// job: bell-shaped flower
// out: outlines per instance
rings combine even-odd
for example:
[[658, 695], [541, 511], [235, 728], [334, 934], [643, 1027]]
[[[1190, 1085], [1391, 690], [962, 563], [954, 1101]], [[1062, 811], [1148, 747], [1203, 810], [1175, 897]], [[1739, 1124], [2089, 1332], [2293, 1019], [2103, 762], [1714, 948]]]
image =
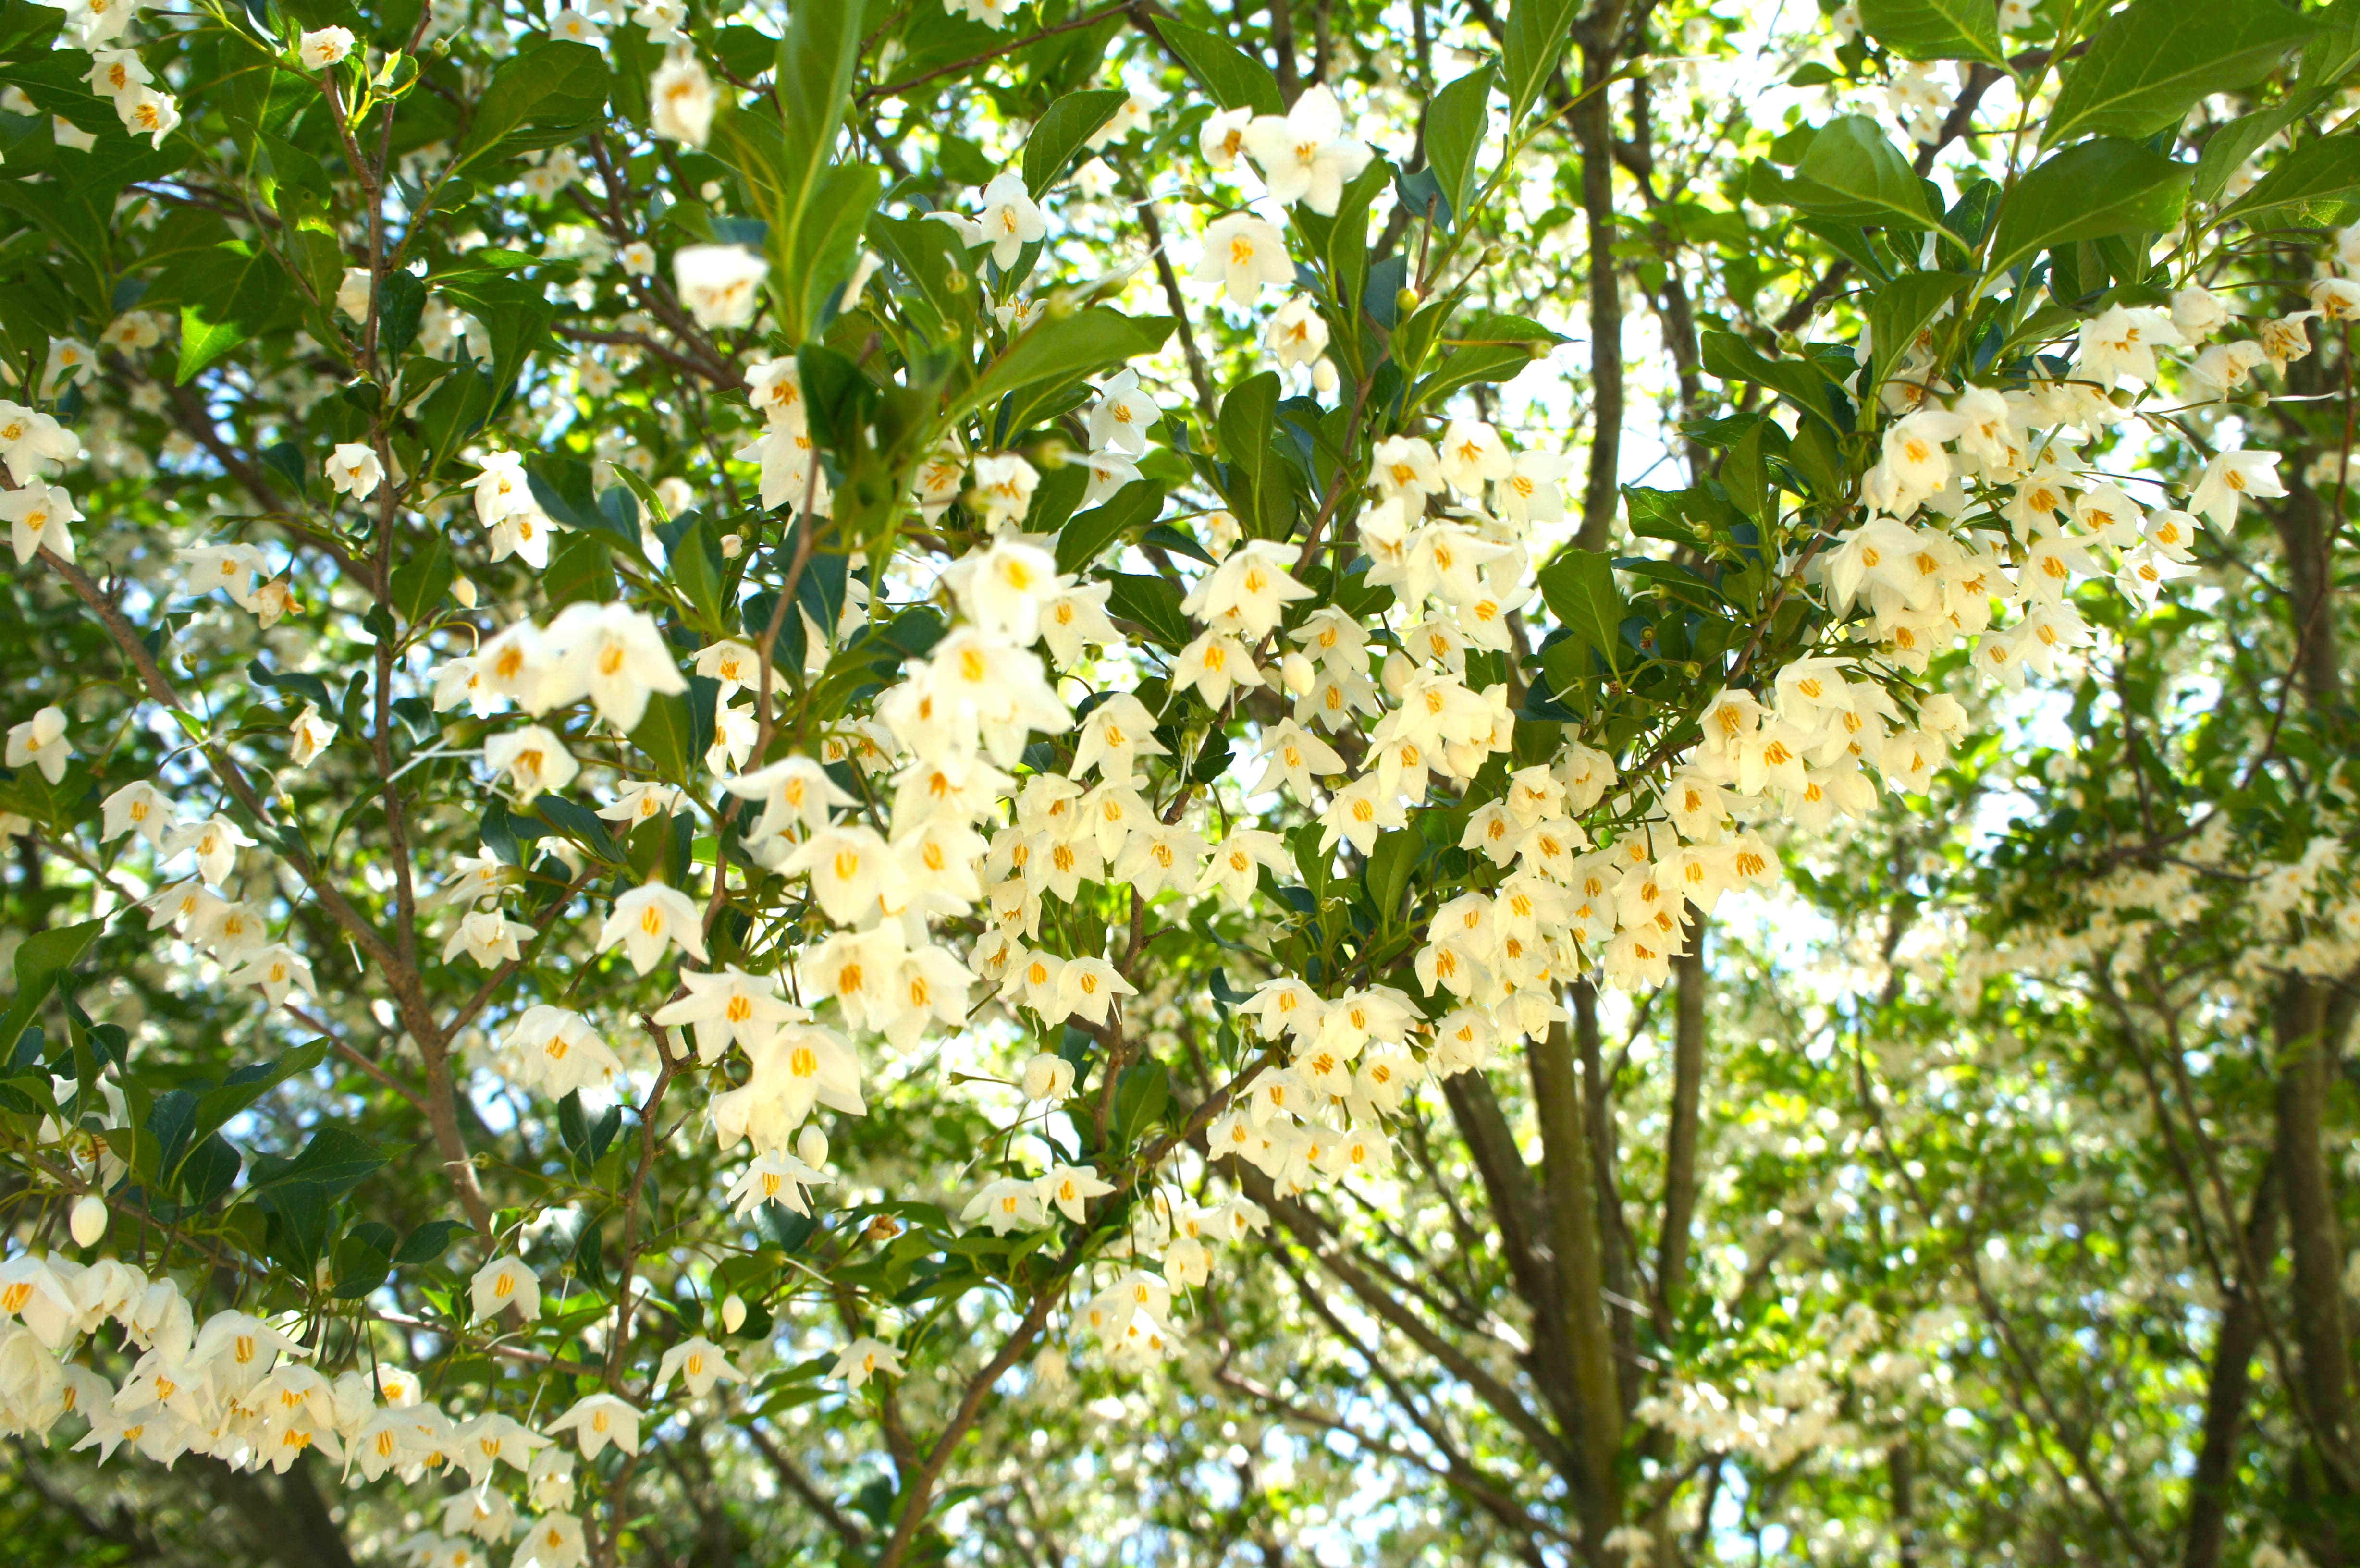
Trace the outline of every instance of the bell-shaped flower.
[[1318, 214], [1332, 217], [1337, 212], [1344, 186], [1365, 169], [1374, 156], [1368, 144], [1348, 135], [1340, 105], [1324, 83], [1305, 91], [1285, 115], [1260, 115], [1244, 131], [1243, 147], [1262, 170], [1273, 198], [1283, 203], [1303, 202]]
[[1219, 218], [1207, 227], [1204, 236], [1204, 252], [1192, 276], [1200, 280], [1219, 282], [1222, 296], [1243, 304], [1251, 304], [1263, 286], [1284, 287], [1293, 282], [1295, 269], [1283, 234], [1274, 224], [1244, 212]]
[[684, 973], [680, 979], [688, 995], [660, 1008], [652, 1017], [662, 1027], [692, 1026], [700, 1062], [709, 1065], [718, 1061], [733, 1041], [749, 1052], [769, 1041], [782, 1022], [808, 1020], [808, 1012], [781, 998], [776, 975], [754, 975], [730, 964], [719, 973]]
[[594, 1461], [610, 1444], [628, 1455], [639, 1453], [640, 1410], [617, 1396], [602, 1391], [585, 1396], [559, 1417], [545, 1423], [542, 1432], [552, 1436], [571, 1431], [575, 1436], [584, 1460]]
[[545, 701], [554, 707], [587, 695], [599, 713], [626, 732], [639, 725], [651, 692], [682, 693], [687, 684], [652, 617], [620, 602], [602, 604], [578, 602], [566, 606], [550, 626], [547, 637], [554, 654]]
[[717, 1381], [746, 1382], [746, 1375], [730, 1361], [719, 1346], [701, 1336], [694, 1336], [671, 1348], [662, 1356], [650, 1398], [660, 1397], [675, 1375], [679, 1376], [686, 1391], [694, 1398], [702, 1398], [710, 1393]]
[[890, 1346], [872, 1337], [863, 1336], [854, 1340], [841, 1351], [831, 1371], [831, 1377], [844, 1380], [851, 1388], [858, 1388], [873, 1377], [881, 1375], [901, 1376], [903, 1370], [898, 1353]]
[[701, 917], [689, 897], [656, 877], [617, 898], [615, 909], [602, 927], [596, 949], [601, 953], [622, 942], [637, 974], [648, 975], [667, 950], [675, 945], [700, 963], [707, 958]]

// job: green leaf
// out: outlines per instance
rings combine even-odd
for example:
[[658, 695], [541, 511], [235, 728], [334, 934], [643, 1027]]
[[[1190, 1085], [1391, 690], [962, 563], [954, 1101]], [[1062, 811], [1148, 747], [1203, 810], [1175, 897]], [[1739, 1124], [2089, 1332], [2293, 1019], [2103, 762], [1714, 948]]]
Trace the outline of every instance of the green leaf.
[[1218, 423], [1220, 453], [1238, 474], [1249, 494], [1258, 494], [1276, 457], [1272, 446], [1278, 430], [1276, 412], [1282, 387], [1277, 372], [1265, 372], [1240, 382], [1228, 392], [1222, 402]]
[[175, 380], [183, 385], [208, 365], [279, 319], [293, 297], [276, 259], [246, 241], [230, 241], [191, 262], [180, 311], [181, 339]]
[[2096, 28], [2082, 57], [2066, 70], [2042, 137], [2045, 147], [2096, 133], [2140, 139], [2176, 127], [2199, 99], [2252, 85], [2269, 72], [2288, 52], [2315, 34], [2317, 26], [2270, 0], [2134, 0]]
[[59, 978], [71, 968], [104, 928], [105, 920], [92, 920], [39, 931], [23, 939], [12, 961], [17, 993], [5, 1015], [0, 1015], [0, 1057], [11, 1052]]
[[641, 722], [629, 733], [632, 743], [654, 763], [660, 775], [671, 783], [685, 783], [689, 763], [698, 755], [692, 746], [693, 719], [687, 696], [681, 693], [652, 692]]
[[1428, 107], [1425, 129], [1426, 155], [1449, 209], [1450, 222], [1464, 224], [1476, 174], [1479, 155], [1488, 125], [1488, 102], [1496, 73], [1488, 62], [1442, 87]]
[[1105, 580], [1113, 586], [1107, 605], [1109, 614], [1144, 627], [1152, 640], [1175, 650], [1193, 639], [1195, 630], [1180, 607], [1184, 595], [1177, 585], [1160, 575], [1108, 573]]
[[1171, 1100], [1167, 1070], [1161, 1062], [1151, 1060], [1123, 1071], [1117, 1083], [1112, 1130], [1119, 1143], [1133, 1143], [1159, 1121]]
[[1867, 311], [1872, 343], [1874, 385], [1881, 387], [1885, 376], [1919, 332], [1971, 280], [1961, 275], [1938, 272], [1906, 273], [1877, 289]]
[[1394, 927], [1414, 870], [1425, 856], [1428, 847], [1426, 838], [1414, 827], [1387, 831], [1379, 836], [1366, 862], [1365, 881], [1381, 931]]
[[257, 1156], [250, 1190], [256, 1192], [290, 1187], [311, 1186], [319, 1188], [332, 1198], [339, 1197], [388, 1160], [379, 1149], [341, 1126], [330, 1125], [317, 1129], [301, 1153], [291, 1160], [268, 1155]]
[[1024, 145], [1022, 171], [1027, 191], [1036, 201], [1055, 184], [1089, 137], [1108, 123], [1128, 100], [1129, 93], [1117, 88], [1069, 93], [1054, 101], [1034, 125]]
[[[181, 1147], [190, 1151], [180, 1159], [192, 1158], [194, 1148], [279, 1084], [296, 1074], [314, 1070], [325, 1058], [329, 1042], [323, 1039], [287, 1052], [268, 1062], [252, 1063], [233, 1072], [222, 1085], [195, 1098]], [[178, 1160], [167, 1164], [161, 1173], [168, 1185], [177, 1174]]]
[[2247, 191], [2226, 208], [2223, 215], [2252, 221], [2257, 214], [2334, 203], [2360, 188], [2360, 133], [2348, 132], [2314, 138], [2287, 153]]
[[2199, 158], [2192, 183], [2193, 199], [2208, 204], [2218, 200], [2230, 179], [2271, 138], [2296, 118], [2296, 105], [2290, 102], [2239, 117], [2217, 128], [2207, 139]]
[[415, 553], [391, 574], [390, 587], [394, 607], [407, 623], [415, 625], [426, 619], [441, 604], [456, 577], [455, 562], [441, 532], [432, 533], [425, 549]]
[[1075, 515], [1059, 532], [1055, 548], [1056, 565], [1061, 572], [1077, 572], [1097, 560], [1109, 545], [1150, 523], [1161, 514], [1165, 494], [1160, 485], [1143, 482], [1124, 486], [1098, 507]]
[[604, 57], [595, 47], [568, 40], [551, 40], [522, 51], [500, 64], [475, 104], [475, 115], [451, 169], [453, 173], [495, 152], [514, 152], [558, 146], [572, 140], [605, 107], [609, 79]]
[[1284, 114], [1285, 107], [1277, 80], [1266, 64], [1239, 49], [1227, 39], [1210, 32], [1158, 18], [1157, 31], [1167, 45], [1199, 79], [1223, 110], [1249, 109], [1259, 114]]
[[2065, 149], [2028, 172], [2003, 200], [1987, 266], [1987, 276], [1996, 276], [2043, 250], [2084, 239], [2162, 231], [2176, 223], [2184, 207], [2193, 169], [2135, 142], [2099, 137]]
[[1527, 318], [1502, 312], [1485, 312], [1456, 329], [1446, 329], [1440, 342], [1447, 351], [1435, 369], [1416, 383], [1406, 402], [1411, 409], [1427, 405], [1465, 385], [1508, 381], [1566, 339]]
[[1536, 574], [1546, 604], [1560, 625], [1599, 653], [1609, 670], [1620, 668], [1620, 626], [1626, 610], [1615, 583], [1611, 561], [1601, 552], [1568, 547]]
[[367, 1222], [356, 1226], [339, 1241], [333, 1255], [333, 1298], [351, 1301], [364, 1296], [383, 1283], [389, 1274], [389, 1252], [394, 1244], [395, 1232], [380, 1223]]
[[1995, 5], [1988, 0], [1860, 0], [1861, 29], [1894, 53], [1912, 60], [1965, 59], [2004, 67]]
[[1514, 0], [1505, 18], [1502, 51], [1504, 87], [1510, 101], [1510, 123], [1520, 122], [1537, 101], [1570, 42], [1573, 24], [1580, 9], [1579, 0]]
[[1819, 129], [1790, 177], [1777, 177], [1765, 163], [1756, 163], [1754, 180], [1775, 198], [1807, 212], [1848, 223], [1923, 230], [1939, 226], [1929, 210], [1922, 180], [1874, 120], [1861, 114], [1836, 117]]
[[1751, 381], [1776, 392], [1797, 409], [1809, 414], [1838, 434], [1845, 433], [1839, 422], [1841, 391], [1812, 362], [1790, 358], [1768, 359], [1746, 340], [1730, 332], [1708, 332], [1700, 338], [1700, 361], [1703, 370], [1721, 379]]
[[1045, 382], [1077, 380], [1086, 374], [1153, 352], [1170, 335], [1175, 323], [1171, 316], [1131, 317], [1103, 307], [1081, 310], [1066, 315], [1051, 314], [1034, 325], [987, 366], [953, 410], [955, 416], [973, 411], [1016, 389]]
[[419, 1267], [437, 1261], [457, 1237], [470, 1234], [472, 1227], [461, 1222], [446, 1219], [425, 1222], [404, 1239], [391, 1256], [391, 1262], [398, 1267]]

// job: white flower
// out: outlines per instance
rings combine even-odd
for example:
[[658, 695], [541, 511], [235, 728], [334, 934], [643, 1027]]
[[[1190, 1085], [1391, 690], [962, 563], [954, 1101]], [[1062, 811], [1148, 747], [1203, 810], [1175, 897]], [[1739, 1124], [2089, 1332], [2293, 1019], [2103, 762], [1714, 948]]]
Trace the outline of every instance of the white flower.
[[984, 550], [967, 554], [945, 571], [940, 581], [954, 592], [962, 613], [986, 633], [1028, 647], [1039, 637], [1041, 605], [1064, 589], [1066, 582], [1057, 572], [1054, 556], [1047, 550], [1015, 537], [1002, 536]]
[[112, 49], [94, 51], [92, 65], [84, 79], [94, 92], [112, 100], [135, 87], [149, 83], [154, 79], [135, 49]]
[[1244, 131], [1243, 147], [1262, 169], [1273, 198], [1285, 204], [1302, 201], [1321, 216], [1336, 214], [1344, 185], [1363, 172], [1374, 155], [1366, 144], [1346, 134], [1341, 108], [1324, 83], [1304, 92], [1285, 116], [1264, 115], [1254, 119]]
[[1237, 212], [1215, 221], [1205, 231], [1203, 255], [1193, 275], [1196, 279], [1219, 281], [1223, 297], [1244, 303], [1253, 302], [1263, 286], [1284, 287], [1293, 281], [1295, 271], [1283, 234], [1274, 224], [1246, 212]]
[[521, 962], [520, 942], [532, 938], [536, 934], [531, 927], [508, 919], [497, 909], [471, 910], [463, 915], [445, 944], [442, 953], [446, 964], [464, 951], [482, 968], [494, 969], [503, 964]]
[[135, 832], [153, 845], [159, 845], [177, 817], [174, 802], [150, 781], [139, 780], [121, 787], [107, 796], [103, 803], [102, 844]]
[[832, 1377], [845, 1380], [850, 1388], [858, 1388], [871, 1377], [880, 1375], [901, 1376], [902, 1368], [898, 1354], [892, 1347], [875, 1338], [863, 1336], [847, 1345], [840, 1354], [831, 1372]]
[[528, 1324], [541, 1316], [541, 1290], [539, 1276], [517, 1256], [511, 1255], [492, 1258], [475, 1273], [470, 1281], [470, 1297], [475, 1319], [488, 1320], [512, 1305]]
[[1127, 367], [1110, 378], [1099, 390], [1098, 400], [1089, 408], [1087, 423], [1088, 441], [1094, 451], [1114, 445], [1135, 455], [1143, 454], [1149, 443], [1148, 431], [1160, 417], [1160, 409], [1140, 386], [1136, 372]]
[[651, 692], [675, 694], [686, 691], [687, 684], [652, 617], [620, 602], [602, 604], [580, 601], [563, 607], [546, 635], [556, 658], [541, 697], [548, 706], [560, 706], [586, 695], [601, 715], [627, 732], [639, 724]]
[[355, 34], [344, 27], [333, 26], [302, 32], [299, 41], [299, 57], [305, 69], [317, 71], [341, 61], [352, 52], [355, 43]]
[[596, 949], [602, 953], [621, 942], [638, 974], [647, 975], [669, 947], [675, 944], [700, 963], [707, 957], [699, 913], [687, 896], [657, 878], [622, 895], [602, 928]]
[[484, 754], [486, 766], [508, 774], [517, 800], [527, 802], [544, 790], [563, 790], [579, 772], [579, 766], [557, 735], [541, 725], [526, 725], [519, 729], [489, 736], [485, 743]]
[[635, 241], [624, 245], [617, 256], [624, 267], [631, 276], [644, 278], [653, 275], [657, 265], [657, 255], [652, 245], [643, 241]]
[[1000, 453], [979, 457], [974, 464], [970, 495], [974, 506], [991, 527], [1021, 522], [1029, 510], [1031, 500], [1039, 482], [1039, 472], [1020, 454]]
[[982, 191], [982, 209], [977, 221], [981, 230], [978, 237], [968, 240], [969, 248], [989, 243], [995, 264], [1004, 271], [1013, 267], [1024, 245], [1042, 239], [1046, 234], [1045, 219], [1029, 193], [1022, 174], [1008, 170], [995, 177]]
[[680, 142], [701, 148], [707, 142], [718, 99], [713, 83], [699, 60], [685, 49], [674, 51], [650, 76], [649, 84], [652, 134], [658, 138]]
[[1000, 1178], [987, 1183], [961, 1211], [961, 1221], [967, 1224], [981, 1223], [996, 1236], [1004, 1236], [1011, 1229], [1037, 1229], [1047, 1223], [1047, 1214], [1034, 1181], [1011, 1178]]
[[367, 445], [358, 442], [338, 443], [324, 466], [325, 474], [334, 492], [352, 495], [357, 501], [366, 499], [377, 486], [383, 478], [383, 469], [376, 452]]
[[1210, 168], [1218, 172], [1226, 172], [1234, 168], [1238, 158], [1245, 149], [1245, 134], [1254, 116], [1250, 107], [1215, 112], [1204, 124], [1199, 133], [1199, 149]]
[[162, 847], [168, 856], [191, 852], [203, 882], [216, 887], [224, 882], [235, 864], [236, 850], [256, 843], [227, 817], [218, 814], [202, 821], [175, 823], [167, 833]]
[[584, 1460], [594, 1460], [610, 1444], [628, 1455], [639, 1453], [639, 1426], [642, 1412], [612, 1393], [599, 1392], [583, 1397], [560, 1417], [544, 1423], [543, 1432], [552, 1435], [570, 1431], [575, 1434]]
[[2225, 530], [2234, 528], [2243, 496], [2273, 497], [2287, 494], [2276, 471], [2280, 453], [2224, 450], [2210, 461], [2190, 500], [2190, 509], [2207, 517], [2214, 526]]
[[134, 136], [149, 135], [153, 147], [159, 147], [165, 136], [180, 124], [180, 119], [175, 97], [143, 85], [131, 88], [115, 99], [115, 107], [127, 130]]
[[297, 768], [308, 768], [333, 741], [339, 727], [326, 721], [314, 704], [308, 702], [290, 726], [290, 759]]
[[746, 1375], [730, 1362], [720, 1347], [700, 1335], [685, 1340], [666, 1352], [659, 1365], [659, 1377], [650, 1393], [659, 1397], [676, 1373], [692, 1397], [702, 1398], [708, 1394], [717, 1381], [746, 1382]]
[[0, 492], [0, 517], [9, 521], [13, 546], [19, 566], [28, 564], [44, 548], [70, 563], [75, 560], [75, 545], [67, 525], [82, 517], [66, 490], [34, 478], [14, 491]]
[[284, 944], [273, 944], [246, 953], [243, 964], [224, 975], [225, 985], [260, 986], [271, 1006], [281, 1006], [291, 990], [300, 990], [308, 996], [317, 996], [317, 985], [308, 963]]
[[550, 30], [552, 38], [579, 43], [593, 44], [603, 40], [604, 30], [588, 16], [577, 10], [568, 7], [556, 13], [550, 18]]
[[1033, 1102], [1051, 1102], [1064, 1099], [1070, 1094], [1075, 1079], [1074, 1064], [1053, 1053], [1040, 1052], [1028, 1059], [1022, 1070], [1021, 1083], [1026, 1098]]
[[750, 323], [760, 303], [760, 288], [770, 269], [767, 260], [742, 246], [731, 245], [702, 245], [684, 247], [675, 254], [673, 263], [676, 289], [698, 324], [705, 328], [741, 328]]
[[1329, 328], [1310, 297], [1298, 295], [1287, 300], [1273, 316], [1265, 333], [1265, 343], [1283, 367], [1291, 367], [1317, 361], [1323, 355], [1329, 342]]
[[699, 1060], [706, 1065], [717, 1062], [734, 1041], [750, 1054], [769, 1042], [782, 1022], [808, 1020], [806, 1011], [780, 998], [776, 975], [751, 975], [731, 964], [719, 973], [684, 973], [680, 978], [689, 995], [668, 1004], [653, 1015], [655, 1023], [665, 1028], [693, 1025]]
[[5, 757], [7, 767], [17, 768], [37, 766], [48, 782], [55, 786], [60, 779], [75, 749], [66, 736], [68, 720], [62, 710], [51, 704], [38, 709], [33, 718], [12, 726], [7, 734]]
[[1513, 460], [1492, 426], [1483, 420], [1460, 419], [1450, 421], [1439, 444], [1438, 458], [1445, 479], [1460, 494], [1470, 497], [1480, 496], [1487, 485], [1508, 477], [1513, 469]]
[[1038, 1187], [1042, 1199], [1077, 1224], [1086, 1222], [1086, 1205], [1088, 1199], [1112, 1193], [1113, 1186], [1099, 1178], [1093, 1166], [1058, 1164], [1039, 1178]]

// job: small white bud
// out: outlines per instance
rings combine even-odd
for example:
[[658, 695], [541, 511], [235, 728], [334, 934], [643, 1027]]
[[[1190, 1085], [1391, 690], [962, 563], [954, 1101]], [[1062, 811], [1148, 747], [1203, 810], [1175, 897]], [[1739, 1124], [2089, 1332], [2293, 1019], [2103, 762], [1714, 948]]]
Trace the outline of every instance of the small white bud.
[[477, 602], [476, 590], [470, 580], [463, 576], [454, 577], [451, 591], [454, 598], [464, 608], [474, 608]]
[[104, 1199], [95, 1193], [83, 1195], [73, 1204], [70, 1216], [70, 1229], [76, 1245], [82, 1247], [93, 1247], [105, 1236], [110, 1214]]
[[796, 1157], [815, 1169], [824, 1167], [827, 1158], [829, 1148], [827, 1137], [815, 1124], [807, 1124], [798, 1134], [795, 1145]]
[[747, 1316], [747, 1305], [738, 1295], [733, 1292], [725, 1298], [721, 1309], [721, 1318], [726, 1332], [734, 1334], [738, 1333], [743, 1325]]
[[1286, 654], [1281, 664], [1282, 679], [1286, 689], [1296, 697], [1306, 696], [1311, 691], [1317, 682], [1317, 671], [1311, 660], [1299, 651]]
[[1313, 387], [1323, 395], [1332, 395], [1338, 390], [1340, 379], [1336, 366], [1330, 359], [1322, 357], [1314, 364], [1312, 371]]
[[744, 548], [744, 541], [741, 535], [735, 533], [723, 535], [719, 541], [721, 552], [726, 559], [735, 560], [742, 554]]
[[1381, 670], [1381, 682], [1385, 691], [1396, 701], [1400, 700], [1409, 680], [1415, 672], [1415, 666], [1402, 652], [1396, 650], [1387, 654]]

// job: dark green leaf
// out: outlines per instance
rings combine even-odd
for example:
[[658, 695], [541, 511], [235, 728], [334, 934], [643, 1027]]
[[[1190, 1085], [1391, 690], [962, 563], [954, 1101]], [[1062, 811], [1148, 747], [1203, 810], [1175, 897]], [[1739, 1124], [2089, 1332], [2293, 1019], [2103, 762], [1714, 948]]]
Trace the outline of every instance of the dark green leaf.
[[2360, 188], [2360, 133], [2347, 132], [2314, 138], [2282, 156], [2253, 187], [2225, 209], [2223, 215], [2251, 222], [2260, 214], [2338, 202]]
[[500, 64], [475, 104], [473, 119], [452, 166], [453, 173], [490, 154], [553, 147], [571, 140], [603, 109], [608, 88], [608, 72], [602, 52], [588, 44], [552, 39], [523, 50]]
[[2098, 138], [2064, 149], [2030, 171], [2005, 197], [1986, 266], [1994, 276], [2047, 249], [2081, 240], [2165, 230], [2176, 223], [2185, 204], [2192, 169], [2139, 144], [2113, 138]]
[[1022, 177], [1029, 193], [1037, 200], [1057, 182], [1087, 141], [1120, 109], [1130, 95], [1119, 88], [1070, 93], [1056, 100], [1032, 126], [1022, 153]]
[[2003, 65], [1996, 6], [1988, 0], [1859, 0], [1862, 29], [1901, 58], [1916, 60], [1958, 59], [1977, 60], [1995, 66]]
[[1157, 31], [1164, 40], [1205, 85], [1218, 103], [1225, 110], [1250, 109], [1259, 114], [1283, 114], [1285, 108], [1277, 79], [1266, 64], [1244, 53], [1225, 38], [1212, 33], [1158, 18]]
[[1428, 108], [1426, 124], [1426, 152], [1448, 206], [1451, 223], [1463, 223], [1478, 169], [1479, 156], [1488, 124], [1488, 103], [1494, 79], [1493, 68], [1488, 63], [1442, 87]]
[[1514, 0], [1505, 18], [1502, 52], [1503, 85], [1509, 98], [1511, 123], [1521, 121], [1537, 101], [1570, 42], [1574, 21], [1581, 9], [1579, 0]]
[[1152, 640], [1175, 650], [1193, 639], [1195, 634], [1180, 605], [1184, 596], [1179, 587], [1162, 576], [1114, 572], [1104, 579], [1113, 585], [1107, 606], [1109, 614], [1144, 627]]
[[1074, 516], [1059, 532], [1054, 553], [1060, 572], [1077, 572], [1096, 560], [1109, 545], [1159, 517], [1165, 497], [1161, 486], [1142, 483], [1125, 486], [1098, 506]]
[[1626, 611], [1614, 580], [1612, 564], [1601, 552], [1568, 547], [1536, 574], [1546, 603], [1557, 622], [1600, 655], [1610, 670], [1619, 668], [1621, 647], [1619, 629]]
[[2315, 26], [2271, 0], [2134, 0], [2097, 27], [2083, 55], [2066, 69], [2041, 140], [2046, 147], [2094, 133], [2139, 139], [2176, 127], [2199, 99], [2252, 85], [2316, 31]]

